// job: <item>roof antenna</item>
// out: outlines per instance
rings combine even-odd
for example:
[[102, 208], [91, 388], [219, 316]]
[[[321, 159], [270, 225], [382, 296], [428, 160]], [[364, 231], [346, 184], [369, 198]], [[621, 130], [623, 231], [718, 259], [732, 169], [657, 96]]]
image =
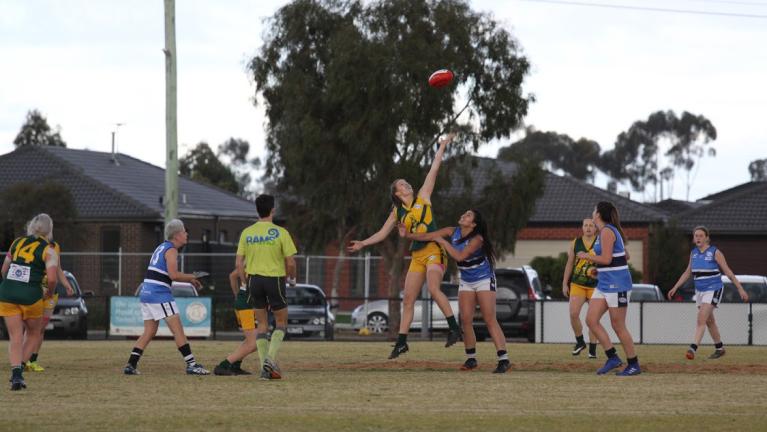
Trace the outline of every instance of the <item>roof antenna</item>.
[[120, 165], [118, 161], [116, 156], [115, 137], [119, 127], [125, 125], [125, 123], [115, 123], [115, 127], [113, 131], [111, 133], [111, 160], [116, 166]]

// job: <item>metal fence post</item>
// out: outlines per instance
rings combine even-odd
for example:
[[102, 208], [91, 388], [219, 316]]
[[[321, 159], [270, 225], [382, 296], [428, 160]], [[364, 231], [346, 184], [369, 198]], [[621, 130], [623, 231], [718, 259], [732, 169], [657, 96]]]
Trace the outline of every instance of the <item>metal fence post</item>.
[[544, 317], [545, 303], [546, 305], [545, 299], [542, 299], [541, 302], [541, 309], [540, 307], [541, 313], [540, 319], [541, 337], [541, 343], [545, 343], [545, 332], [544, 321]]
[[639, 343], [642, 344], [643, 342], [643, 335], [644, 327], [643, 323], [644, 323], [643, 319], [644, 311], [644, 301], [640, 301], [640, 326]]
[[366, 250], [364, 257], [364, 315], [365, 323], [364, 328], [367, 328], [368, 312], [369, 293], [370, 285], [370, 252]]
[[121, 296], [122, 278], [122, 246], [118, 247], [118, 295]]
[[752, 307], [753, 303], [749, 302], [748, 324], [748, 344], [749, 346], [753, 345], [753, 314]]
[[110, 311], [111, 305], [111, 297], [109, 296], [105, 296], [105, 314], [106, 320], [105, 327], [106, 331], [105, 336], [106, 334], [105, 339], [109, 339], [110, 335], [111, 309]]
[[305, 278], [304, 283], [309, 284], [309, 275], [310, 259], [309, 255], [307, 255], [305, 261]]

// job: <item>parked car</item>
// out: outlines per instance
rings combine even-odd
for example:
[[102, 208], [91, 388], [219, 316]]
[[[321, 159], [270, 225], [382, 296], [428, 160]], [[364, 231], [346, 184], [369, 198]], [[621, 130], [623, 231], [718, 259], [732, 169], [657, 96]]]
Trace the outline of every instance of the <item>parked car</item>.
[[[767, 303], [767, 276], [753, 275], [735, 275], [749, 296], [749, 301], [755, 303]], [[722, 302], [734, 302], [738, 303], [742, 302], [736, 288], [727, 276], [722, 276], [722, 280], [725, 288], [722, 297]]]
[[[530, 341], [534, 340], [535, 323], [534, 302], [550, 298], [544, 292], [537, 273], [531, 266], [525, 266], [518, 268], [504, 268], [495, 270], [496, 278], [496, 317], [503, 331], [506, 336], [524, 336]], [[489, 337], [489, 333], [482, 317], [481, 312], [477, 306], [474, 317], [474, 329], [478, 340], [482, 341]]]
[[664, 301], [665, 299], [663, 294], [658, 286], [653, 284], [633, 284], [630, 293], [630, 302], [651, 301]]
[[[387, 331], [389, 326], [389, 299], [377, 300], [369, 301], [367, 307], [367, 324], [365, 317], [365, 307], [364, 303], [358, 306], [353, 310], [351, 320], [353, 329], [359, 329], [367, 325], [371, 332], [376, 333], [382, 333]], [[413, 330], [420, 330], [422, 326], [423, 308], [431, 308], [431, 328], [436, 329], [448, 329], [447, 321], [444, 315], [438, 306], [429, 299], [424, 299], [420, 294], [415, 303], [413, 320], [410, 329]], [[458, 314], [458, 285], [453, 283], [443, 282], [440, 287], [442, 291], [447, 297], [453, 310], [456, 315]], [[400, 301], [400, 311], [402, 311], [402, 304]]]
[[46, 332], [54, 334], [83, 339], [87, 339], [87, 322], [88, 310], [84, 299], [93, 296], [93, 291], [82, 291], [74, 275], [68, 271], [64, 271], [65, 276], [72, 287], [74, 291], [72, 297], [67, 295], [65, 287], [60, 283], [56, 286], [56, 291], [59, 295], [59, 299], [49, 322], [46, 328]]
[[[514, 334], [522, 334], [530, 340], [534, 339], [534, 314], [531, 301], [541, 300], [545, 298], [537, 272], [528, 265], [521, 268], [509, 269], [496, 269], [497, 290], [496, 311], [496, 316], [504, 332], [508, 336]], [[388, 300], [377, 300], [368, 302], [368, 310], [366, 319], [363, 305], [359, 305], [352, 313], [352, 328], [359, 329], [366, 325], [374, 333], [381, 333], [387, 331], [389, 325]], [[454, 284], [443, 282], [440, 287], [447, 297], [455, 314], [459, 314], [458, 301], [458, 286]], [[421, 329], [422, 307], [428, 307], [430, 300], [424, 300], [419, 297], [415, 304], [415, 310], [411, 330], [417, 330]], [[448, 325], [443, 313], [437, 306], [432, 304], [432, 329], [447, 329]], [[486, 326], [477, 308], [474, 317], [474, 327], [478, 340], [483, 340], [489, 336]]]
[[324, 332], [325, 339], [332, 340], [334, 336], [335, 317], [322, 289], [318, 285], [298, 284], [294, 287], [288, 286], [286, 290], [288, 309], [288, 320], [287, 335], [291, 337], [301, 336], [305, 337], [316, 336]]
[[[749, 301], [757, 303], [763, 302], [767, 303], [767, 276], [757, 275], [735, 275], [749, 295]], [[722, 281], [724, 285], [724, 291], [722, 297], [722, 302], [742, 302], [734, 285], [727, 276], [722, 275]], [[673, 300], [676, 301], [694, 301], [694, 296], [695, 292], [692, 277], [679, 288]]]

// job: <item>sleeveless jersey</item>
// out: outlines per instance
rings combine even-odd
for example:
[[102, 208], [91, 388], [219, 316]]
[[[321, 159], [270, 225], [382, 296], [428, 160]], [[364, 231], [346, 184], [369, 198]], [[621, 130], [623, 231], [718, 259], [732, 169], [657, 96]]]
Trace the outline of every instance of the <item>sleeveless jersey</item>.
[[0, 301], [10, 303], [22, 305], [31, 305], [42, 299], [43, 295], [42, 283], [46, 272], [46, 265], [47, 251], [49, 244], [43, 237], [27, 236], [16, 239], [13, 243], [9, 251], [11, 262], [8, 273], [0, 286]]
[[143, 303], [162, 303], [174, 301], [171, 290], [172, 281], [168, 273], [167, 263], [165, 255], [168, 250], [174, 247], [170, 241], [165, 241], [157, 247], [151, 257], [149, 265], [147, 269], [140, 293], [140, 301]]
[[716, 247], [711, 245], [702, 252], [695, 246], [691, 252], [691, 268], [694, 280], [695, 291], [715, 291], [723, 288], [719, 266], [715, 259]]
[[[457, 266], [460, 271], [460, 279], [465, 282], [475, 282], [486, 279], [491, 279], [494, 275], [493, 270], [481, 247], [470, 256], [463, 261], [457, 262]], [[468, 244], [470, 239], [460, 242], [461, 237], [461, 230], [457, 226], [451, 238], [451, 244], [459, 251], [463, 251]]]
[[[625, 247], [621, 236], [617, 228], [612, 225], [608, 224], [604, 226], [610, 229], [616, 238], [612, 249], [612, 261], [606, 265], [598, 265], [598, 280], [597, 289], [606, 293], [626, 292], [632, 289], [632, 283], [625, 252]], [[601, 231], [595, 242], [593, 249], [596, 255], [601, 255], [602, 251], [601, 238]]]
[[[437, 227], [432, 214], [431, 204], [427, 203], [419, 195], [408, 209], [404, 204], [395, 207], [397, 220], [405, 225], [406, 229], [409, 233], [424, 233], [436, 231]], [[410, 247], [410, 251], [416, 251], [425, 247], [430, 242], [418, 241], [412, 241]]]
[[593, 249], [596, 242], [596, 237], [588, 247], [584, 242], [582, 237], [577, 237], [573, 242], [573, 252], [576, 257], [574, 262], [570, 281], [578, 285], [585, 287], [592, 288], [596, 287], [598, 282], [596, 278], [590, 276], [589, 274], [595, 266], [590, 261], [583, 259], [578, 259], [577, 256], [578, 252], [585, 252], [594, 255]]

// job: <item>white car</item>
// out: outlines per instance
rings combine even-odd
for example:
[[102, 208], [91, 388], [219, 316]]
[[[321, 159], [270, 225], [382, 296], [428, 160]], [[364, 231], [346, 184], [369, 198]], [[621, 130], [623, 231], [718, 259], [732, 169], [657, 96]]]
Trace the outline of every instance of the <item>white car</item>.
[[[365, 318], [365, 307], [364, 303], [355, 308], [351, 315], [352, 329], [359, 329], [366, 326], [374, 333], [383, 333], [387, 331], [389, 326], [389, 299], [379, 300], [369, 301], [367, 305], [367, 324]], [[421, 329], [422, 325], [423, 307], [427, 308], [431, 307], [431, 328], [438, 329], [448, 329], [447, 321], [444, 315], [436, 303], [430, 300], [419, 299], [415, 303], [415, 308], [413, 320], [410, 329]], [[458, 314], [458, 285], [444, 282], [441, 285], [441, 290], [447, 296], [456, 318]], [[402, 305], [400, 301], [400, 314], [402, 310]]]
[[630, 302], [647, 301], [664, 301], [665, 299], [662, 292], [658, 286], [653, 284], [633, 284], [630, 293]]

